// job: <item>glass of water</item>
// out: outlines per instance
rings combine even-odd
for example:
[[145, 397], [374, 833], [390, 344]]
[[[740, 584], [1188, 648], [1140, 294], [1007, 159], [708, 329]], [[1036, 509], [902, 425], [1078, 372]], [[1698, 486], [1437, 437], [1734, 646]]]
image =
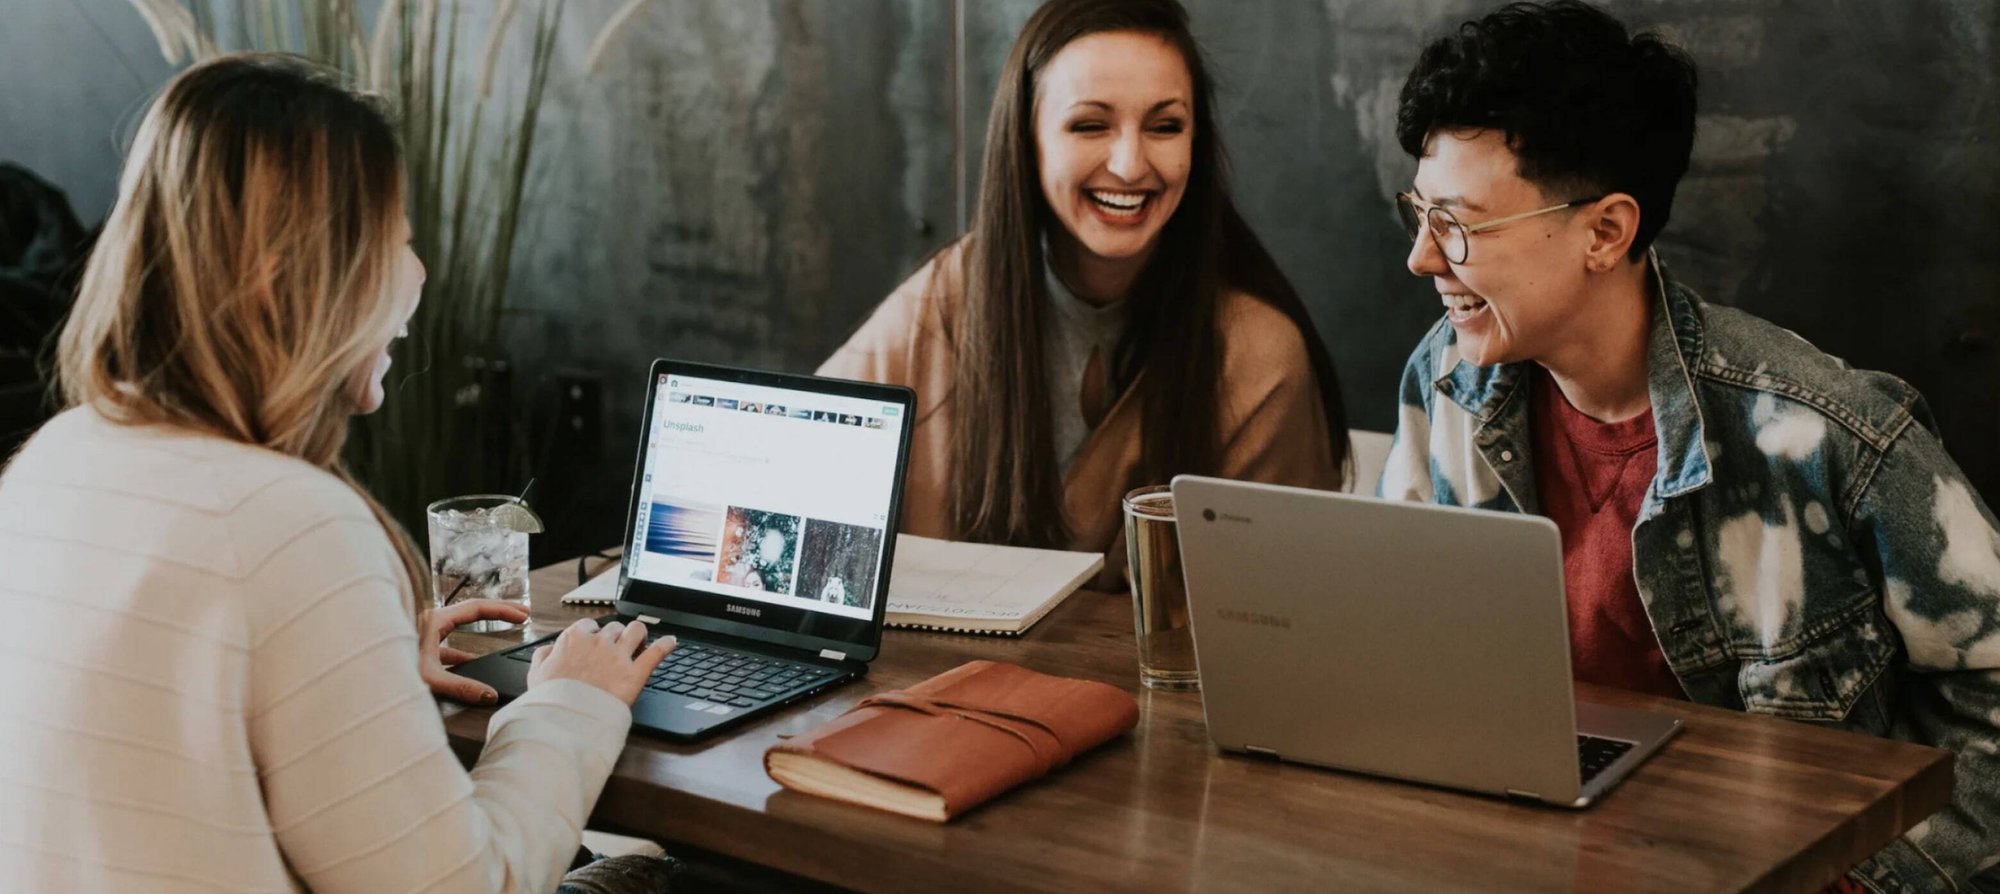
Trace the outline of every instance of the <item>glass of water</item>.
[[[529, 532], [539, 529], [539, 521], [519, 498], [502, 495], [471, 495], [440, 500], [427, 507], [430, 550], [435, 605], [440, 608], [466, 599], [483, 598], [514, 602], [529, 609]], [[493, 632], [515, 627], [506, 621], [482, 620], [458, 628], [474, 632]]]
[[1190, 625], [1187, 595], [1178, 542], [1173, 497], [1169, 486], [1159, 485], [1132, 490], [1122, 502], [1141, 676], [1145, 687], [1163, 690], [1198, 690], [1200, 686]]

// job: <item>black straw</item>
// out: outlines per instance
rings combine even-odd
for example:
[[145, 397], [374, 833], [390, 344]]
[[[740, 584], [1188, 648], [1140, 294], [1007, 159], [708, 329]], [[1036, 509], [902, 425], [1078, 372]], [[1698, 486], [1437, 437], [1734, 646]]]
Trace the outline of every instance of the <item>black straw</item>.
[[440, 607], [449, 606], [465, 588], [470, 582], [470, 576], [462, 577], [460, 582], [446, 598]]

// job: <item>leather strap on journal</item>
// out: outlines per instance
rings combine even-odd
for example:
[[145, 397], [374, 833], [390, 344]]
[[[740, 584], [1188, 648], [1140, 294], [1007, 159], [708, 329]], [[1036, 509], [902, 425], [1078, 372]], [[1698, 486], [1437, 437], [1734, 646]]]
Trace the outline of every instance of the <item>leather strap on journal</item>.
[[1076, 748], [1066, 751], [1060, 737], [1053, 728], [1037, 719], [919, 695], [907, 690], [899, 690], [872, 695], [856, 704], [856, 709], [872, 706], [898, 707], [936, 716], [953, 716], [987, 725], [1010, 735], [1019, 741], [1033, 753], [1040, 768], [1038, 775], [1045, 774], [1067, 762]]
[[1138, 720], [1137, 704], [1127, 692], [1105, 683], [1040, 674], [1015, 665], [981, 660], [966, 664], [905, 689], [879, 693], [861, 700], [851, 710], [771, 749], [769, 753], [803, 756], [825, 761], [884, 780], [934, 793], [943, 798], [946, 816], [953, 816], [1069, 763], [1077, 755], [1131, 730]]

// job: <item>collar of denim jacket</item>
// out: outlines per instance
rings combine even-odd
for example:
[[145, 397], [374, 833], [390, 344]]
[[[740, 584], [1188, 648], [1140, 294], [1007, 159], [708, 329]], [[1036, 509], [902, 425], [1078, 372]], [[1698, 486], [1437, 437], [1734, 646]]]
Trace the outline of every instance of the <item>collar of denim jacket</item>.
[[1714, 476], [1705, 436], [1705, 421], [1693, 382], [1693, 367], [1702, 350], [1704, 328], [1701, 298], [1669, 275], [1655, 249], [1649, 249], [1648, 257], [1653, 273], [1655, 297], [1648, 347], [1649, 393], [1658, 440], [1659, 466], [1652, 489], [1658, 499], [1678, 497], [1707, 486]]
[[[1692, 364], [1700, 355], [1703, 333], [1701, 301], [1692, 291], [1673, 280], [1654, 249], [1647, 250], [1653, 285], [1652, 321], [1648, 339], [1648, 389], [1659, 445], [1659, 464], [1652, 490], [1661, 499], [1684, 495], [1710, 484], [1712, 468], [1704, 435], [1704, 417], [1693, 385]], [[1525, 407], [1528, 367], [1526, 362], [1479, 368], [1460, 357], [1450, 371], [1432, 382], [1433, 389], [1479, 419], [1484, 427], [1509, 419], [1510, 413], [1521, 413], [1518, 424], [1526, 425]]]

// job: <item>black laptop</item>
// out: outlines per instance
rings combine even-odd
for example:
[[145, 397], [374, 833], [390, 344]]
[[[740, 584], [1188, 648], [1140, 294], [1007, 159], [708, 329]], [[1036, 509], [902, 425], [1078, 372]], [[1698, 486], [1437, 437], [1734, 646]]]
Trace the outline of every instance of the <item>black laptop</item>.
[[[911, 431], [914, 394], [907, 388], [664, 360], [651, 367], [619, 576], [615, 620], [645, 622], [650, 634], [673, 634], [680, 644], [658, 668], [633, 707], [635, 727], [677, 738], [704, 737], [862, 675], [879, 650]], [[553, 636], [462, 665], [458, 673], [493, 685], [505, 700], [524, 693], [530, 656]]]

